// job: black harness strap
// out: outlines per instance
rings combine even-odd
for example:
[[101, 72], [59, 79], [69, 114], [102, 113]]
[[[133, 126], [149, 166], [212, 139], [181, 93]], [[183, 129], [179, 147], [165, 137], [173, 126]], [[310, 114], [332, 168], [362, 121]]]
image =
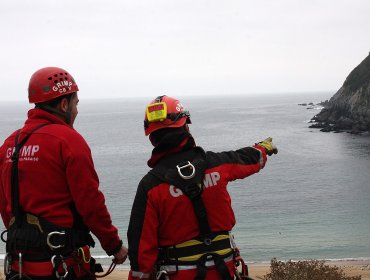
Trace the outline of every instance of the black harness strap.
[[[184, 194], [188, 196], [191, 201], [198, 222], [200, 233], [200, 238], [206, 247], [212, 244], [212, 239], [218, 234], [213, 232], [212, 231], [208, 221], [207, 212], [201, 196], [204, 186], [203, 184], [204, 174], [207, 167], [206, 155], [203, 149], [199, 147], [195, 149], [185, 152], [180, 158], [189, 158], [189, 161], [183, 161], [179, 162], [178, 155], [174, 155], [159, 162], [155, 168], [149, 172], [162, 181], [169, 183], [180, 189]], [[207, 260], [213, 260], [218, 271], [224, 280], [232, 280], [223, 256], [214, 253], [210, 253], [202, 256], [197, 262], [197, 277], [193, 280], [204, 280], [207, 273], [207, 268], [206, 264]]]
[[199, 158], [195, 158], [191, 163], [195, 169], [195, 174], [193, 178], [188, 180], [184, 179], [179, 176], [178, 170], [177, 170], [172, 167], [177, 166], [184, 166], [190, 162], [181, 162], [177, 164], [171, 160], [172, 158], [168, 161], [163, 162], [159, 164], [152, 170], [149, 172], [151, 173], [163, 181], [167, 182], [175, 186], [181, 190], [184, 194], [188, 196], [191, 201], [198, 223], [201, 235], [203, 237], [207, 239], [212, 239], [213, 235], [209, 224], [207, 216], [207, 212], [203, 201], [201, 196], [203, 189], [203, 180], [204, 174], [206, 167], [205, 155], [203, 149], [200, 154], [202, 156]]
[[46, 123], [38, 126], [31, 131], [20, 143], [18, 143], [20, 132], [22, 130], [18, 130], [15, 141], [15, 148], [11, 158], [12, 162], [11, 184], [12, 204], [12, 213], [15, 218], [15, 222], [18, 227], [22, 226], [21, 225], [23, 212], [20, 205], [19, 184], [18, 165], [19, 161], [20, 151], [24, 144], [35, 131], [49, 124], [50, 123]]
[[194, 280], [204, 280], [206, 276], [207, 272], [207, 268], [206, 263], [208, 259], [212, 259], [214, 261], [216, 268], [218, 272], [221, 276], [223, 280], [232, 280], [232, 277], [231, 277], [227, 266], [225, 262], [222, 257], [216, 254], [207, 254], [202, 256], [197, 264], [197, 274]]
[[[27, 250], [30, 248], [36, 249], [47, 248], [47, 234], [53, 232], [63, 232], [66, 234], [54, 234], [49, 240], [53, 246], [61, 247], [58, 252], [68, 252], [81, 246], [88, 245], [94, 247], [95, 243], [87, 228], [83, 223], [82, 219], [77, 210], [74, 204], [70, 204], [70, 209], [73, 215], [74, 221], [72, 228], [64, 228], [48, 222], [42, 218], [29, 213], [24, 212], [20, 204], [19, 176], [18, 171], [18, 166], [21, 149], [32, 134], [37, 130], [51, 123], [46, 123], [36, 127], [19, 142], [20, 130], [16, 134], [14, 151], [11, 158], [12, 162], [11, 179], [11, 191], [12, 211], [13, 217], [8, 231], [7, 252], [14, 250]], [[35, 226], [38, 230], [34, 230]], [[13, 243], [11, 240], [15, 240]]]

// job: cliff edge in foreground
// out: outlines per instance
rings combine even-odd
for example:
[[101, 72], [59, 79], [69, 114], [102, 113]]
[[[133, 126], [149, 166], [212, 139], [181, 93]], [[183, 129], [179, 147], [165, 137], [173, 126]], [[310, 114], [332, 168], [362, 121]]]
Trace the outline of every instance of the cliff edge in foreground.
[[370, 53], [356, 68], [355, 67], [346, 79], [342, 87], [334, 94], [321, 112], [312, 118], [311, 122], [315, 122], [309, 128], [321, 128], [321, 131], [327, 132], [332, 131], [340, 132], [341, 131], [347, 131], [356, 134], [364, 132], [370, 132]]

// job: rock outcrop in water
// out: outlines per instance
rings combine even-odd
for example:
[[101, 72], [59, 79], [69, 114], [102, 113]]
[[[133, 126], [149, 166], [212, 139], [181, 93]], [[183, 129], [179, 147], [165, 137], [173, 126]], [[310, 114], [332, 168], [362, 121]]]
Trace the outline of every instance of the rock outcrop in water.
[[355, 67], [346, 79], [343, 85], [331, 98], [325, 105], [325, 108], [310, 121], [315, 123], [311, 125], [310, 128], [320, 128], [323, 132], [334, 131], [338, 132], [347, 131], [356, 134], [364, 132], [370, 132], [370, 53], [356, 68]]

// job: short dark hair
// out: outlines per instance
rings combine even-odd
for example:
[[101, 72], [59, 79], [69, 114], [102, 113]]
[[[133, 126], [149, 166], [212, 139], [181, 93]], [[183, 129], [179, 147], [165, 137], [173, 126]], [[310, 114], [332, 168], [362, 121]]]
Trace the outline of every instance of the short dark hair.
[[45, 107], [49, 107], [56, 108], [58, 104], [59, 104], [62, 99], [66, 98], [68, 102], [69, 103], [71, 99], [75, 94], [77, 92], [73, 92], [73, 93], [67, 95], [63, 95], [51, 100], [44, 102], [37, 103], [36, 102], [35, 107], [40, 108]]

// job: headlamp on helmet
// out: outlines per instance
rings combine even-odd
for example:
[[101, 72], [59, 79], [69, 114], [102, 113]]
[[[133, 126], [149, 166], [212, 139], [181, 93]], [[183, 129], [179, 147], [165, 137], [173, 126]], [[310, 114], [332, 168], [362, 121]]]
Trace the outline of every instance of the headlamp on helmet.
[[148, 135], [153, 132], [159, 129], [173, 127], [181, 127], [187, 123], [191, 123], [190, 119], [190, 115], [189, 111], [185, 111], [182, 105], [178, 100], [168, 96], [164, 95], [165, 96], [159, 96], [155, 99], [146, 107], [144, 123], [145, 134]]
[[164, 102], [158, 102], [160, 103], [156, 103], [148, 105], [146, 109], [146, 113], [148, 121], [149, 122], [163, 121], [163, 120], [167, 118], [167, 104]]

